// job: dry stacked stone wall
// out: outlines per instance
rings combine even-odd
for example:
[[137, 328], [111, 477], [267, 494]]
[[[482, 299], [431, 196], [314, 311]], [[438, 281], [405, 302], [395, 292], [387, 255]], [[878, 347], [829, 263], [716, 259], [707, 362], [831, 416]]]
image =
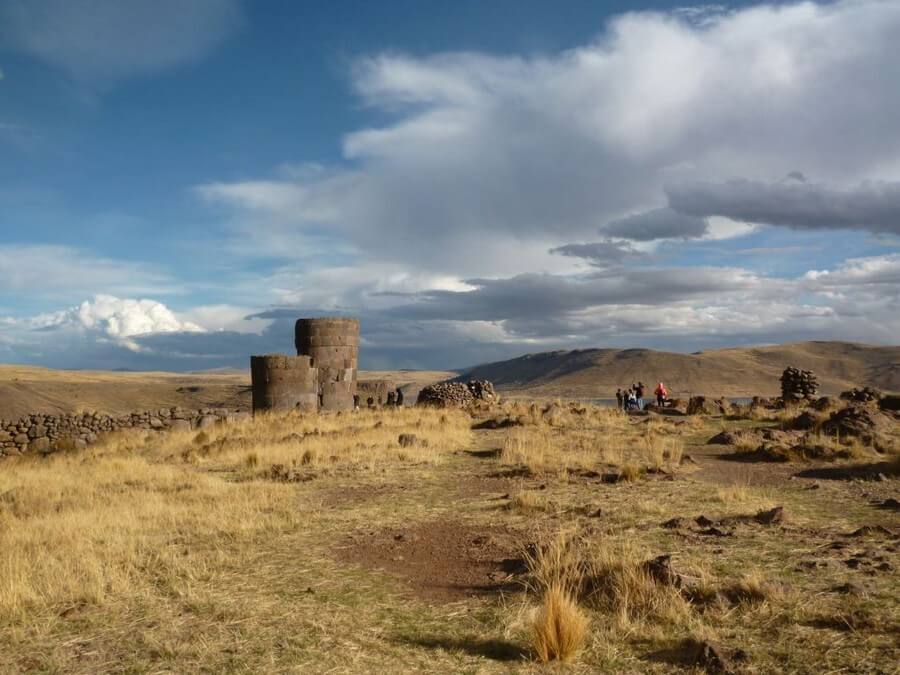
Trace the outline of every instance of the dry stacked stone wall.
[[308, 356], [292, 356], [276, 354], [251, 356], [252, 400], [253, 411], [271, 410], [282, 411], [295, 409], [314, 413], [318, 407], [318, 371], [312, 364], [312, 359]]
[[359, 336], [359, 319], [338, 317], [326, 318], [306, 318], [297, 320], [295, 327], [295, 345], [298, 355], [311, 357], [313, 366], [318, 370], [319, 409], [328, 411], [353, 409], [357, 383]]
[[51, 415], [45, 414], [34, 414], [9, 422], [0, 420], [0, 458], [28, 453], [38, 453], [45, 454], [64, 449], [79, 449], [97, 441], [102, 435], [128, 429], [140, 429], [150, 431], [187, 431], [206, 428], [219, 423], [236, 421], [249, 418], [249, 413], [225, 409], [186, 410], [176, 407], [115, 416], [93, 412]]

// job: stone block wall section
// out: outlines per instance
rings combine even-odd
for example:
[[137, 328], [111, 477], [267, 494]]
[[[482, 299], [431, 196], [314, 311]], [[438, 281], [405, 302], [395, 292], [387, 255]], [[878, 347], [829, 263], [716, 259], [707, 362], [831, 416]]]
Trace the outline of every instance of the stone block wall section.
[[224, 409], [187, 410], [175, 407], [116, 416], [97, 413], [66, 414], [56, 415], [33, 414], [12, 422], [0, 421], [0, 458], [28, 453], [51, 453], [63, 447], [72, 449], [83, 448], [97, 441], [102, 434], [129, 429], [141, 429], [151, 431], [189, 431], [207, 428], [218, 423], [239, 421], [250, 418], [250, 413]]
[[309, 356], [312, 360], [312, 364], [318, 371], [319, 409], [324, 410], [353, 410], [357, 382], [359, 338], [359, 319], [342, 317], [325, 317], [323, 318], [299, 318], [295, 325], [295, 345], [298, 356]]

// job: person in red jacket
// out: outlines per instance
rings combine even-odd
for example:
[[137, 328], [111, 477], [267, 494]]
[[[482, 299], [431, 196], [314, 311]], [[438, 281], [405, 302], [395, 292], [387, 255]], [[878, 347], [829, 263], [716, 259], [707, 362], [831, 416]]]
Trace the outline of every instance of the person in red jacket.
[[659, 381], [654, 392], [656, 396], [658, 407], [662, 408], [666, 399], [668, 398], [668, 393], [663, 383]]

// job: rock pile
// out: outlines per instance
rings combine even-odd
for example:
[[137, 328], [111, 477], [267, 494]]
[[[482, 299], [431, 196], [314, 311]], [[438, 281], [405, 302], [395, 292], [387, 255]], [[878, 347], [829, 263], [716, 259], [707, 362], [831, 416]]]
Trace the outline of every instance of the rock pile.
[[149, 431], [187, 431], [206, 428], [220, 422], [236, 421], [249, 418], [250, 413], [224, 409], [187, 410], [176, 407], [114, 416], [92, 412], [58, 415], [33, 414], [11, 422], [0, 421], [0, 457], [18, 455], [25, 453], [48, 453], [63, 449], [79, 449], [97, 441], [101, 434], [127, 429], [141, 429]]
[[732, 404], [727, 400], [723, 398], [717, 399], [713, 399], [702, 396], [694, 396], [689, 399], [686, 409], [686, 414], [691, 415], [726, 415], [732, 413]]
[[857, 403], [866, 403], [880, 400], [882, 398], [882, 394], [879, 390], [868, 387], [863, 387], [861, 388], [855, 388], [845, 391], [840, 394], [840, 399]]
[[477, 401], [495, 402], [498, 398], [491, 382], [471, 380], [467, 383], [457, 382], [442, 382], [423, 388], [418, 394], [417, 405], [429, 405], [441, 407], [465, 407]]
[[814, 399], [818, 391], [818, 385], [816, 377], [811, 371], [803, 370], [793, 367], [788, 367], [782, 372], [781, 381], [782, 398], [784, 402], [802, 399], [809, 400]]

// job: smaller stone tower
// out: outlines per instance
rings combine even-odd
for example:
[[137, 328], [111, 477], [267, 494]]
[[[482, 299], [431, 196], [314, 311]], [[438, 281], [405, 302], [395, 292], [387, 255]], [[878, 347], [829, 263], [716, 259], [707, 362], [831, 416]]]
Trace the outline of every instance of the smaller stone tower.
[[312, 364], [311, 358], [307, 356], [292, 356], [277, 354], [251, 356], [252, 404], [254, 412], [268, 410], [299, 410], [307, 412], [316, 412], [318, 408], [318, 371]]

